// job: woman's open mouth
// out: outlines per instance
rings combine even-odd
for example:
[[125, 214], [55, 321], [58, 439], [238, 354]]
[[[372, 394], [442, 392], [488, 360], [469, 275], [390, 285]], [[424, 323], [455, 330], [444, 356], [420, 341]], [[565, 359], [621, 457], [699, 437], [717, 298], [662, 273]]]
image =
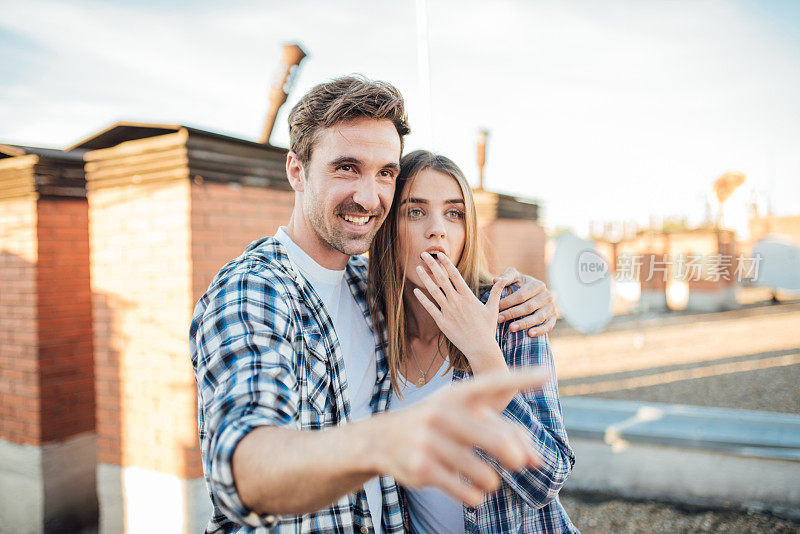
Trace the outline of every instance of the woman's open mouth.
[[442, 260], [440, 256], [438, 255], [446, 256], [446, 254], [442, 248], [438, 247], [431, 247], [424, 252], [426, 252], [432, 256], [435, 261], [441, 262]]

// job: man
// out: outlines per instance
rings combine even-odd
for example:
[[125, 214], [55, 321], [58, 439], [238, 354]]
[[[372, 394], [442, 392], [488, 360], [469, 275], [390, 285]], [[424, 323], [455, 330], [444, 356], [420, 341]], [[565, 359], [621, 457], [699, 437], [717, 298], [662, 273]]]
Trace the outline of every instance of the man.
[[[473, 452], [477, 445], [512, 471], [538, 462], [519, 431], [486, 408], [496, 398], [542, 382], [539, 373], [507, 374], [456, 387], [417, 408], [385, 415], [390, 386], [384, 352], [371, 325], [366, 299], [366, 261], [362, 256], [390, 208], [407, 126], [402, 95], [389, 84], [347, 76], [313, 88], [294, 108], [289, 116], [291, 145], [286, 164], [287, 176], [295, 192], [295, 207], [288, 225], [273, 236], [255, 242], [220, 271], [196, 307], [190, 332], [192, 360], [198, 385], [198, 419], [205, 475], [216, 510], [206, 532], [251, 532], [261, 526], [279, 532], [403, 532], [403, 524], [395, 480], [411, 487], [435, 485], [465, 502], [474, 504], [500, 484], [498, 475]], [[517, 326], [523, 329], [543, 322], [532, 334], [548, 332], [556, 320], [552, 298], [539, 282], [526, 277], [526, 283], [506, 300], [502, 319], [517, 318], [541, 307]]]

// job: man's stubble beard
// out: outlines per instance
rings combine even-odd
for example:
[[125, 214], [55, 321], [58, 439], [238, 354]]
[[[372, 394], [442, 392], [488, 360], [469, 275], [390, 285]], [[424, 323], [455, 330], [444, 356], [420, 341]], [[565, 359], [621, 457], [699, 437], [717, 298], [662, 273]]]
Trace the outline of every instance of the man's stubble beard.
[[[378, 213], [369, 213], [359, 206], [355, 205], [352, 200], [343, 202], [334, 208], [330, 222], [327, 218], [328, 214], [325, 204], [321, 201], [320, 196], [310, 180], [306, 179], [306, 188], [303, 207], [305, 216], [321, 240], [340, 253], [350, 256], [367, 252], [378, 230], [385, 220], [385, 214], [382, 208], [379, 208]], [[347, 232], [340, 226], [339, 215], [343, 210], [343, 206], [349, 208], [348, 213], [355, 214], [373, 215], [380, 220], [380, 224], [374, 224], [372, 231], [368, 234], [361, 236], [357, 239], [349, 238]]]

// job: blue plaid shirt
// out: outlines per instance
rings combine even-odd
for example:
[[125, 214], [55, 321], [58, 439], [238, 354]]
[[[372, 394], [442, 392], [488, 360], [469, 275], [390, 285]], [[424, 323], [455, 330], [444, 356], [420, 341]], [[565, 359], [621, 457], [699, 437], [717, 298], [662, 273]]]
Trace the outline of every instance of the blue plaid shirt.
[[[555, 366], [547, 334], [532, 339], [525, 331], [510, 332], [510, 321], [498, 325], [496, 336], [509, 368], [541, 365], [549, 370], [550, 380], [542, 389], [517, 393], [501, 415], [526, 429], [534, 449], [540, 453], [542, 460], [540, 467], [511, 473], [489, 456], [481, 454], [500, 474], [503, 483], [498, 490], [486, 496], [476, 508], [464, 507], [465, 531], [469, 534], [480, 533], [503, 534], [512, 533], [537, 534], [578, 533], [558, 499], [558, 493], [570, 474], [575, 458], [568, 441], [558, 394]], [[471, 375], [454, 369], [453, 380], [460, 381]], [[486, 292], [483, 299], [489, 298]]]
[[[204, 472], [214, 506], [214, 512], [205, 532], [345, 533], [357, 532], [364, 528], [374, 531], [364, 490], [345, 496], [327, 509], [304, 515], [259, 516], [245, 506], [237, 493], [232, 472], [232, 454], [238, 442], [254, 428], [267, 425], [306, 430], [317, 430], [339, 426], [349, 420], [350, 413], [343, 359], [332, 321], [316, 293], [295, 267], [279, 242], [270, 237], [252, 243], [243, 254], [223, 267], [196, 306], [190, 331], [191, 356], [198, 388], [198, 421]], [[388, 534], [405, 532], [396, 483], [390, 476], [380, 476], [383, 501], [383, 530]], [[347, 283], [372, 329], [366, 297], [366, 259], [352, 256], [346, 268]], [[371, 402], [373, 413], [386, 411], [390, 387], [386, 358], [376, 335], [377, 375]]]

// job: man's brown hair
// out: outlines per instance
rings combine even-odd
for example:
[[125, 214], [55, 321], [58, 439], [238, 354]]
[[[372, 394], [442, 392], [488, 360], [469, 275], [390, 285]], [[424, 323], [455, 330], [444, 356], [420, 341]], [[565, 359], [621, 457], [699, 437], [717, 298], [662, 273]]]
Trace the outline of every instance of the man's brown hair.
[[370, 80], [362, 76], [345, 76], [315, 86], [293, 107], [288, 117], [290, 138], [290, 148], [304, 165], [310, 160], [312, 150], [320, 130], [333, 126], [338, 123], [360, 118], [392, 121], [400, 138], [402, 154], [403, 139], [409, 132], [403, 97], [395, 87], [387, 82]]

